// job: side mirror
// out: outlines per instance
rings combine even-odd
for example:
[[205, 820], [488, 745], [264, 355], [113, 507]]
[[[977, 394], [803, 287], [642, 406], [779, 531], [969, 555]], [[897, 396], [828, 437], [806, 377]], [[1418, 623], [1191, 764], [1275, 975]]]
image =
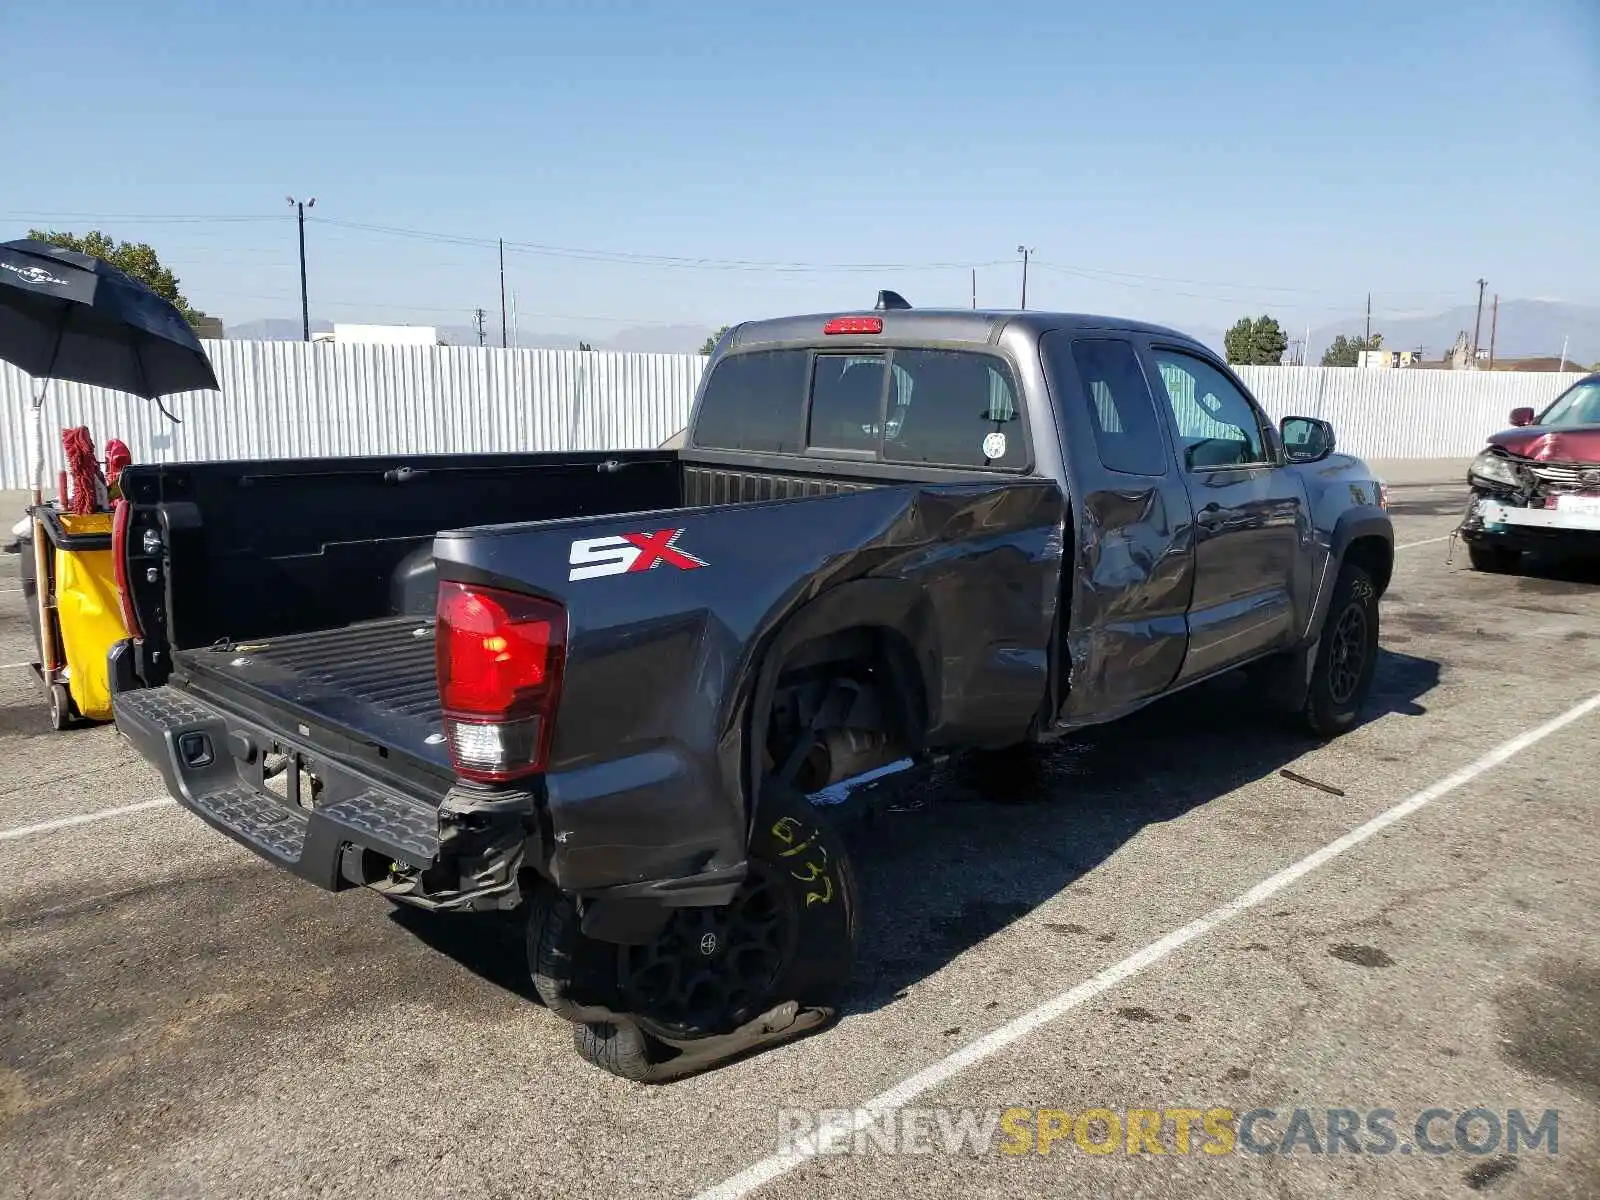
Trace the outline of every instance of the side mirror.
[[1513, 426], [1523, 427], [1532, 425], [1536, 418], [1535, 410], [1531, 407], [1519, 407], [1511, 411], [1510, 421]]
[[1331, 423], [1317, 418], [1290, 416], [1280, 421], [1280, 431], [1290, 462], [1301, 463], [1315, 462], [1326, 458], [1333, 453], [1336, 443], [1335, 434]]

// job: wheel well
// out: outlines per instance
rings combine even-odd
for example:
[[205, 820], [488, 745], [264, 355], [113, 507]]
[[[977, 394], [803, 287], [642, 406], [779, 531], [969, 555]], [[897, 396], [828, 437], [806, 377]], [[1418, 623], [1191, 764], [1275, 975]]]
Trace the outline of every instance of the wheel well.
[[[788, 648], [777, 673], [773, 697], [760, 734], [766, 770], [778, 771], [796, 744], [811, 733], [813, 718], [824, 722], [819, 728], [847, 728], [884, 736], [879, 751], [892, 760], [921, 749], [929, 720], [927, 688], [911, 644], [900, 632], [883, 626], [859, 626], [827, 633]], [[830, 696], [841, 688], [848, 689], [848, 717], [841, 723], [824, 708]], [[809, 783], [818, 787], [828, 781], [812, 778]], [[803, 791], [808, 781], [800, 780]]]
[[1375, 535], [1356, 538], [1347, 548], [1344, 555], [1344, 561], [1361, 568], [1372, 578], [1380, 596], [1386, 591], [1392, 577], [1393, 557], [1392, 543]]

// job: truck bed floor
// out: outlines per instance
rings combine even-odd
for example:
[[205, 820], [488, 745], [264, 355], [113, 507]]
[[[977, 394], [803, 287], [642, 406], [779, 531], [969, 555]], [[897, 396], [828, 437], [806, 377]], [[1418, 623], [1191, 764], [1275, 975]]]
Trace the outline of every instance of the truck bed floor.
[[199, 691], [223, 699], [254, 701], [250, 706], [292, 710], [300, 719], [443, 766], [449, 761], [442, 745], [427, 740], [441, 728], [434, 659], [434, 628], [427, 617], [405, 616], [359, 623], [339, 628], [211, 648], [178, 651], [174, 662]]

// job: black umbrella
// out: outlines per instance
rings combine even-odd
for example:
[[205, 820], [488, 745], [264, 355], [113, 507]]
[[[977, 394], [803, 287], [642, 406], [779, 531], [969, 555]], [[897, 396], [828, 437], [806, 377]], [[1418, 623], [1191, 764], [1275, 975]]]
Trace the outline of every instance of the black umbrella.
[[99, 259], [37, 240], [23, 239], [0, 244], [0, 357], [37, 377], [65, 379], [115, 389], [151, 399], [182, 391], [219, 388], [214, 371], [191, 327], [174, 305], [129, 275]]
[[[215, 372], [191, 327], [174, 305], [126, 273], [97, 258], [30, 238], [0, 244], [0, 357], [41, 379], [62, 379], [119, 390], [150, 399], [188, 390], [219, 389]], [[37, 497], [42, 469], [42, 388], [34, 403], [32, 465]]]

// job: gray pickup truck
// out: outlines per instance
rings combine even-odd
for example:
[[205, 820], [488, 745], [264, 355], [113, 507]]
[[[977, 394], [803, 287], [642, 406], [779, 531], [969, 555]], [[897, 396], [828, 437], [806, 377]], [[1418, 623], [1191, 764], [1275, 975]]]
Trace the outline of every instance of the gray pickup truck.
[[872, 310], [742, 323], [711, 354], [681, 448], [599, 454], [406, 457], [131, 466], [115, 536], [130, 638], [111, 654], [117, 722], [189, 809], [270, 861], [323, 888], [370, 887], [398, 903], [442, 911], [504, 909], [524, 924], [535, 985], [589, 1060], [630, 1079], [666, 1079], [817, 1027], [834, 1013], [849, 974], [858, 920], [853, 869], [828, 803], [951, 753], [1053, 741], [1225, 672], [1246, 667], [1266, 700], [1325, 737], [1353, 726], [1372, 682], [1394, 538], [1378, 482], [1320, 420], [1289, 416], [1275, 429], [1239, 380], [1208, 348], [1173, 330], [1112, 318], [1038, 312], [918, 311], [886, 292]]

